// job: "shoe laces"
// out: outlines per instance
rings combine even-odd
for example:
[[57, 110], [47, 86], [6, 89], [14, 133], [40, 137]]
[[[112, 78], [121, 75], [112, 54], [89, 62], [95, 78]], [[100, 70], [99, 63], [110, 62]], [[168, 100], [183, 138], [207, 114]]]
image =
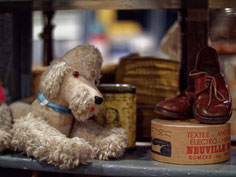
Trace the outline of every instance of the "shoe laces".
[[203, 91], [204, 90], [209, 88], [209, 94], [208, 107], [210, 106], [212, 99], [212, 90], [214, 94], [214, 95], [217, 100], [222, 102], [226, 100], [223, 94], [218, 91], [217, 89], [217, 85], [215, 77], [211, 76], [206, 72], [198, 71], [200, 72], [192, 71], [189, 74], [189, 76], [193, 77], [201, 75], [205, 75], [206, 79], [205, 81], [210, 83], [209, 84], [209, 85], [204, 84], [205, 89], [201, 90], [199, 93]]

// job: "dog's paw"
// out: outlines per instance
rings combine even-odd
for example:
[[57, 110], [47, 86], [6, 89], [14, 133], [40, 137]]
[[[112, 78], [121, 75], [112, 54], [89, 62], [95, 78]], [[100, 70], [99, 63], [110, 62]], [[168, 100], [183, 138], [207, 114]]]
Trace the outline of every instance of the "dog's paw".
[[120, 128], [113, 128], [111, 131], [109, 136], [105, 137], [102, 139], [98, 139], [95, 143], [95, 155], [97, 159], [102, 160], [107, 160], [110, 158], [116, 158], [121, 157], [124, 153], [127, 146], [127, 136], [124, 129]]
[[52, 158], [54, 162], [48, 162], [60, 167], [62, 169], [68, 169], [77, 167], [80, 164], [86, 164], [88, 159], [93, 159], [94, 157], [94, 151], [93, 147], [88, 144], [85, 140], [76, 137], [71, 139], [70, 139], [66, 142], [62, 143], [61, 147], [58, 147], [58, 151], [54, 152], [55, 156], [56, 157]]
[[9, 148], [10, 143], [11, 139], [11, 134], [3, 130], [0, 130], [0, 152], [1, 152], [6, 149]]

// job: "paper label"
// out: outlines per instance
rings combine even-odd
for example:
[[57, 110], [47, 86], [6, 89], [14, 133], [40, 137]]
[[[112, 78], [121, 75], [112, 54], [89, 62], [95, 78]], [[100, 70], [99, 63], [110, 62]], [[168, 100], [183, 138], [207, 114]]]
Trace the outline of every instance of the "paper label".
[[[188, 122], [179, 122], [173, 123], [173, 121], [169, 123], [169, 122], [160, 120], [155, 122], [152, 126], [151, 133], [152, 131], [152, 157], [156, 160], [172, 163], [181, 164], [206, 164], [222, 162], [230, 159], [231, 141], [230, 125], [229, 123], [217, 125], [212, 125], [200, 124]], [[182, 123], [183, 127], [180, 127]]]

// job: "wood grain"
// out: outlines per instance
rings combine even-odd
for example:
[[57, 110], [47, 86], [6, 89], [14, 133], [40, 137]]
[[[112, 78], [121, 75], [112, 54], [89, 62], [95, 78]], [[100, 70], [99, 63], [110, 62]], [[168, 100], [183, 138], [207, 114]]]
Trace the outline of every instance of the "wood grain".
[[65, 0], [45, 1], [37, 0], [34, 4], [34, 8], [37, 9], [41, 9], [46, 7], [50, 7], [48, 5], [51, 1], [52, 8], [55, 9], [61, 10], [68, 9], [145, 9], [166, 8], [180, 8], [181, 6], [180, 0], [85, 0], [73, 0], [67, 1], [69, 0]]
[[[160, 8], [169, 9], [173, 9], [194, 8], [198, 8], [203, 5], [196, 0], [186, 0], [188, 1], [180, 0], [34, 0], [33, 3], [33, 10], [58, 10], [81, 9], [95, 9], [93, 10], [102, 9], [156, 9]], [[236, 1], [234, 0], [208, 0], [208, 8], [229, 8], [236, 7]], [[11, 3], [15, 7], [17, 3], [18, 4], [20, 9], [20, 3], [23, 2], [31, 2], [31, 0], [0, 0], [0, 4], [7, 4]]]
[[[56, 10], [75, 9], [96, 9], [94, 10], [101, 9], [156, 9], [161, 8], [168, 9], [195, 8], [199, 8], [203, 6], [199, 1], [193, 0], [181, 1], [183, 0], [53, 0], [55, 1], [49, 0], [35, 0], [34, 3], [34, 9], [37, 10], [48, 8], [51, 8]], [[211, 8], [221, 8], [236, 7], [236, 1], [234, 0], [208, 0], [208, 7]]]

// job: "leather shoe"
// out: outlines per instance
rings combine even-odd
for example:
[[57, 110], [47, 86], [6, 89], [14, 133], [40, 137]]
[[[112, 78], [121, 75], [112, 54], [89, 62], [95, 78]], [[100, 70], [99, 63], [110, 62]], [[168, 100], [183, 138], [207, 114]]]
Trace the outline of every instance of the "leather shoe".
[[210, 47], [206, 47], [201, 50], [198, 54], [194, 70], [188, 74], [194, 78], [195, 86], [193, 110], [194, 117], [202, 123], [211, 124], [219, 124], [227, 122], [230, 118], [232, 114], [232, 104], [231, 97], [228, 90], [228, 86], [225, 80], [224, 75], [221, 70], [218, 57], [216, 50]]
[[189, 119], [193, 117], [192, 106], [193, 106], [194, 96], [194, 91], [193, 87], [188, 87], [185, 91], [175, 97], [167, 99], [157, 104], [154, 111], [158, 114], [160, 118], [171, 119]]

